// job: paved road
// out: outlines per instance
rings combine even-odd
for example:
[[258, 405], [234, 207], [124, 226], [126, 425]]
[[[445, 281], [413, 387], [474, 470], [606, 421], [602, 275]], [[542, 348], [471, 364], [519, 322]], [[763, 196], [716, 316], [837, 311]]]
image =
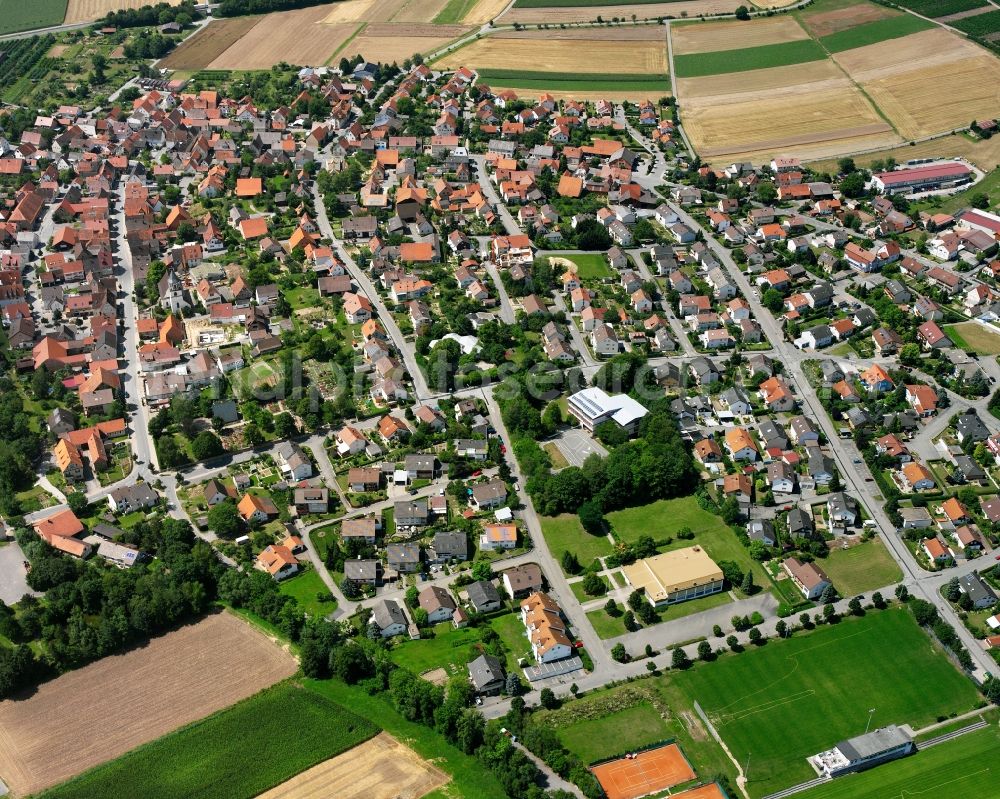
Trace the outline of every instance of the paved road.
[[323, 236], [330, 240], [338, 256], [344, 263], [348, 271], [375, 308], [380, 322], [390, 336], [402, 358], [413, 383], [416, 395], [420, 400], [429, 397], [432, 393], [420, 368], [416, 361], [413, 349], [407, 342], [376, 288], [367, 275], [357, 264], [344, 245], [335, 235], [329, 221], [318, 185], [313, 184], [313, 194], [317, 224]]
[[36, 597], [41, 595], [29, 587], [26, 580], [26, 570], [23, 564], [25, 560], [24, 553], [16, 542], [11, 542], [0, 546], [0, 601], [8, 605], [18, 602], [26, 593]]

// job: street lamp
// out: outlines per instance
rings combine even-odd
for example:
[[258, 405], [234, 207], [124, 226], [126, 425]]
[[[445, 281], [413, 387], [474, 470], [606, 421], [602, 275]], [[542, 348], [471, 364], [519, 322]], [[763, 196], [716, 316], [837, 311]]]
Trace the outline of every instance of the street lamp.
[[871, 720], [874, 713], [876, 709], [872, 707], [869, 711], [868, 721], [866, 725], [865, 734], [867, 734], [869, 730]]

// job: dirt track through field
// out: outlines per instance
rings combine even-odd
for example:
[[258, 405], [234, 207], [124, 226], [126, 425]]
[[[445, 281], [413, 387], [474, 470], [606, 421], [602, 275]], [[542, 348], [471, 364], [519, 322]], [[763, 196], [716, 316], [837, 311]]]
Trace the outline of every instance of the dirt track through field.
[[419, 799], [449, 781], [449, 777], [443, 772], [422, 759], [414, 752], [386, 733], [382, 733], [374, 738], [338, 756], [319, 764], [261, 795], [258, 799], [362, 799]]
[[675, 55], [741, 49], [808, 39], [806, 31], [791, 17], [776, 17], [746, 22], [717, 22], [671, 25], [671, 36]]
[[157, 638], [125, 654], [104, 659], [41, 685], [28, 699], [0, 701], [0, 777], [17, 796], [33, 793], [58, 783], [184, 725], [222, 709], [296, 673], [296, 659], [245, 622], [229, 613], [217, 613], [199, 622]]
[[[152, 4], [149, 0], [69, 0], [63, 24], [71, 24], [96, 20], [100, 19], [112, 11], [138, 8]], [[157, 0], [157, 2], [165, 2], [171, 5], [179, 5], [182, 0]], [[33, 0], [20, 0], [20, 2], [29, 3]]]

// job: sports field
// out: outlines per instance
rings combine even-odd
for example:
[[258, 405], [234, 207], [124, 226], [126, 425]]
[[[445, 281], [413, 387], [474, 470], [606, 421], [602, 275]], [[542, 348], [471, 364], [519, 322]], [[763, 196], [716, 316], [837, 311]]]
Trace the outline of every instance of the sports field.
[[[228, 613], [220, 613], [152, 640], [146, 645], [117, 656], [106, 658], [43, 684], [26, 700], [0, 702], [0, 775], [17, 796], [37, 792], [228, 706], [294, 673], [298, 665], [292, 656], [242, 620]], [[82, 790], [54, 791], [52, 796], [152, 796], [143, 792], [89, 792]], [[76, 781], [85, 786], [93, 784], [87, 775]], [[100, 769], [115, 771], [114, 763]]]
[[679, 690], [703, 707], [736, 759], [742, 763], [752, 756], [750, 791], [757, 797], [815, 776], [805, 758], [863, 730], [873, 707], [873, 724], [909, 723], [916, 729], [953, 712], [961, 713], [975, 706], [978, 695], [975, 688], [933, 645], [905, 608], [894, 608], [783, 641], [771, 641], [761, 648], [670, 676]]
[[618, 759], [591, 768], [609, 799], [635, 799], [665, 790], [694, 779], [695, 773], [679, 748], [675, 743], [638, 753], [635, 757]]
[[996, 754], [1000, 749], [1000, 732], [995, 725], [949, 741], [901, 760], [882, 765], [872, 770], [831, 781], [821, 786], [797, 795], [801, 799], [932, 799], [982, 799], [998, 795], [998, 770]]
[[945, 327], [945, 331], [956, 345], [961, 349], [973, 351], [980, 355], [986, 355], [990, 356], [1000, 354], [1000, 331], [986, 324], [975, 321], [968, 321]]
[[114, 796], [165, 799], [173, 797], [198, 797], [202, 799], [249, 799], [299, 773], [378, 734], [376, 723], [360, 716], [314, 692], [293, 683], [283, 683], [241, 703], [144, 746], [42, 794], [42, 799], [89, 799]]

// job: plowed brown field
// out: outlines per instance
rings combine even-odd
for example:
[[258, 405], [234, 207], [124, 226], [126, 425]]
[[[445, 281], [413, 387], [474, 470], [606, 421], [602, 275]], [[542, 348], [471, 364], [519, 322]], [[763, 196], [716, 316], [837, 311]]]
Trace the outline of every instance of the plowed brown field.
[[120, 755], [140, 745], [226, 707], [294, 674], [298, 667], [294, 658], [244, 621], [228, 613], [220, 613], [157, 638], [122, 655], [109, 657], [41, 685], [29, 698], [0, 701], [0, 776], [16, 796], [34, 793]]

